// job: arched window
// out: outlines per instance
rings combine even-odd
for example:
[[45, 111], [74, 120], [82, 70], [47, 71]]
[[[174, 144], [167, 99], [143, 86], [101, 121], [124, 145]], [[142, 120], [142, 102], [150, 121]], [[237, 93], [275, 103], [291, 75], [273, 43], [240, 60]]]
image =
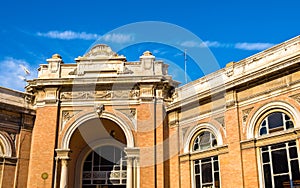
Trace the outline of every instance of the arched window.
[[286, 114], [282, 112], [273, 112], [265, 117], [261, 123], [260, 126], [259, 133], [260, 137], [262, 135], [269, 134], [275, 132], [289, 129], [294, 128], [294, 125], [290, 117]]
[[[265, 145], [259, 148], [260, 154], [261, 167], [263, 184], [264, 188], [281, 187], [293, 187], [294, 182], [300, 182], [300, 177], [299, 160], [296, 140], [291, 140], [289, 141]], [[285, 112], [281, 110], [272, 110], [271, 113], [264, 115], [259, 122], [258, 134], [258, 138], [262, 136], [267, 135], [280, 131], [285, 131], [294, 128], [294, 124], [292, 118]]]
[[104, 186], [108, 188], [111, 187], [126, 188], [126, 179], [127, 175], [126, 170], [127, 169], [126, 165], [125, 154], [120, 148], [112, 146], [103, 146], [96, 149], [89, 154], [85, 160], [83, 167], [82, 180], [82, 184], [84, 188], [100, 187]]
[[201, 131], [195, 139], [193, 145], [193, 151], [197, 151], [207, 149], [213, 147], [215, 147], [217, 144], [217, 142], [214, 135], [211, 132], [207, 131], [203, 131], [202, 133]]
[[[196, 188], [202, 188], [213, 187], [217, 188], [220, 186], [219, 183], [220, 182], [219, 177], [219, 165], [218, 156], [210, 156], [212, 157], [208, 157], [194, 160], [193, 162], [194, 166], [194, 183]], [[209, 131], [200, 131], [193, 141], [192, 150], [193, 151], [204, 151], [210, 148], [217, 146], [217, 141], [214, 135]]]

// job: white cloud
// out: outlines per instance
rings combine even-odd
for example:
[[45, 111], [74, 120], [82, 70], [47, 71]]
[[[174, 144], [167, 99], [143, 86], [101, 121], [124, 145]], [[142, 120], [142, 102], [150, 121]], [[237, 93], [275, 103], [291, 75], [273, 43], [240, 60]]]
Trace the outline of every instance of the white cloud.
[[188, 48], [200, 47], [200, 43], [198, 43], [194, 41], [185, 41], [180, 44], [182, 47], [190, 47]]
[[257, 42], [259, 43], [253, 43], [241, 42], [233, 44], [229, 43], [223, 43], [216, 41], [204, 41], [200, 43], [199, 42], [191, 41], [185, 41], [180, 44], [182, 47], [193, 48], [211, 47], [214, 48], [234, 48], [242, 50], [264, 50], [271, 47], [275, 45], [276, 44], [270, 43], [263, 43]]
[[219, 43], [221, 42], [215, 41], [205, 41], [201, 42], [189, 41], [185, 41], [180, 44], [183, 47], [193, 48], [196, 47], [202, 48], [203, 47], [212, 47], [216, 48], [223, 47], [226, 45], [224, 44]]
[[107, 42], [120, 43], [120, 44], [123, 43], [129, 42], [134, 40], [132, 35], [128, 34], [112, 33], [113, 34], [108, 34], [104, 35], [101, 39]]
[[[9, 88], [21, 91], [24, 91], [24, 86], [25, 88], [26, 83], [23, 79], [31, 79], [37, 77], [37, 72], [32, 68], [29, 65], [26, 61], [18, 59], [15, 59], [11, 57], [8, 57], [1, 61], [0, 62], [1, 69], [0, 72], [0, 86]], [[30, 72], [30, 75], [26, 73], [26, 69]]]
[[69, 31], [51, 31], [44, 33], [38, 32], [37, 35], [40, 36], [51, 38], [57, 39], [68, 40], [77, 39], [90, 40], [94, 40], [100, 37], [98, 34], [89, 33], [83, 32], [76, 32], [68, 30]]
[[237, 43], [235, 44], [235, 48], [243, 50], [263, 50], [271, 47], [275, 45], [276, 44], [270, 43], [250, 43], [244, 42], [242, 43]]
[[120, 43], [124, 43], [128, 42], [133, 41], [133, 36], [129, 34], [125, 34], [117, 33], [107, 34], [103, 36], [102, 36], [98, 34], [82, 32], [77, 32], [69, 30], [65, 31], [49, 31], [45, 33], [39, 32], [36, 34], [39, 36], [55, 39], [68, 40], [80, 39], [83, 40], [93, 40], [100, 39], [106, 42]]

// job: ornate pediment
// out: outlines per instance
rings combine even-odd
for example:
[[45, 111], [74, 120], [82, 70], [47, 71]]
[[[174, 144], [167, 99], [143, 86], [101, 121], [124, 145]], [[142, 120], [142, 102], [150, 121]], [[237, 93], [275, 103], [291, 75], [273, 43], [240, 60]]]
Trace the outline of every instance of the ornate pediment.
[[90, 49], [90, 51], [85, 54], [84, 57], [99, 57], [97, 56], [106, 57], [114, 57], [118, 56], [116, 52], [112, 51], [112, 49], [108, 46], [104, 44], [99, 44], [95, 46]]

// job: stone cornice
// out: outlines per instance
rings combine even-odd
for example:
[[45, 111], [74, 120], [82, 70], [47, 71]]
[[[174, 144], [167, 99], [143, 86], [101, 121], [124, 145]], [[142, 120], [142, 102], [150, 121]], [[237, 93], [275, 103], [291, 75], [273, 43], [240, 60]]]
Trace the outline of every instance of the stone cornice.
[[60, 79], [55, 78], [51, 79], [40, 79], [28, 80], [30, 86], [26, 87], [29, 89], [29, 87], [40, 87], [38, 86], [44, 87], [45, 85], [50, 86], [72, 85], [85, 85], [89, 84], [93, 85], [104, 84], [125, 84], [129, 85], [132, 83], [154, 83], [167, 82], [171, 84], [172, 85], [176, 85], [177, 83], [176, 81], [168, 80], [171, 78], [167, 76], [151, 76], [147, 77], [139, 76], [125, 77], [119, 76], [117, 77], [86, 77], [66, 78], [58, 78]]
[[[297, 64], [300, 62], [300, 35], [290, 40], [259, 53], [255, 55], [249, 57], [236, 63], [233, 63], [226, 67], [222, 69], [197, 80], [187, 84], [177, 89], [176, 88], [177, 97], [167, 108], [167, 110], [173, 110], [181, 106], [187, 105], [203, 98], [206, 98], [219, 93], [225, 92], [225, 90], [229, 90], [251, 81], [253, 81], [263, 76], [273, 74], [277, 74], [276, 72], [287, 68]], [[228, 75], [229, 68], [233, 73]]]
[[34, 97], [32, 94], [21, 92], [5, 88], [1, 87], [0, 88], [0, 109], [2, 108], [23, 113], [34, 114], [36, 114], [32, 105], [32, 101]]

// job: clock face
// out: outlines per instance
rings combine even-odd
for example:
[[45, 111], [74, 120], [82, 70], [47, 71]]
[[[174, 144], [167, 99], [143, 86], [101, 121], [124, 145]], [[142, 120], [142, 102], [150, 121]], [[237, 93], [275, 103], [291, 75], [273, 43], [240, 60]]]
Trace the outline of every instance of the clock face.
[[45, 172], [46, 173], [42, 173], [41, 178], [42, 176], [42, 179], [46, 180], [48, 178], [48, 174]]

